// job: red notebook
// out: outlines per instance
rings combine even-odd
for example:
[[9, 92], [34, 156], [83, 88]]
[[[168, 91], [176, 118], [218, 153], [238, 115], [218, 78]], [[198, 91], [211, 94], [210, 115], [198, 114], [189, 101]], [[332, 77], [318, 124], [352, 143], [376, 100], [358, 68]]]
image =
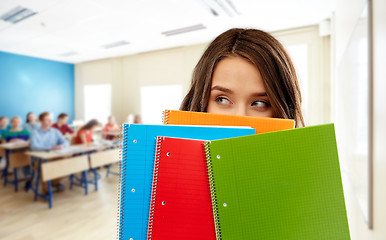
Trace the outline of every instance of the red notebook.
[[204, 240], [216, 239], [208, 178], [207, 172], [205, 151], [203, 144], [205, 141], [165, 137], [158, 137], [153, 182], [150, 212], [148, 230], [148, 239], [160, 240], [165, 239], [170, 240], [177, 239], [193, 240], [206, 239]]

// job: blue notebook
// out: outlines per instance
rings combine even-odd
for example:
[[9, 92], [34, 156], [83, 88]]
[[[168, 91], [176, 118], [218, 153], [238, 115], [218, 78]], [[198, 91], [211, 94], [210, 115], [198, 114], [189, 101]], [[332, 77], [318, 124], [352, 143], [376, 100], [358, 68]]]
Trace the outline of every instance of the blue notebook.
[[239, 127], [214, 127], [173, 125], [153, 125], [131, 124], [123, 124], [123, 131], [122, 161], [121, 174], [120, 216], [119, 231], [119, 239], [138, 240], [143, 240], [147, 238], [147, 232], [150, 204], [155, 152], [157, 136], [174, 137], [204, 140], [212, 140], [242, 136], [255, 134], [255, 129]]

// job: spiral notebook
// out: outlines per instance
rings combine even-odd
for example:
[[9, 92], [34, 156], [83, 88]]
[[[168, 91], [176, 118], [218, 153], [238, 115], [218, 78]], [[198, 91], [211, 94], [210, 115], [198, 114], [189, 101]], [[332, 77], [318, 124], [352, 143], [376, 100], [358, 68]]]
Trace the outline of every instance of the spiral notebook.
[[231, 115], [219, 114], [208, 113], [202, 112], [195, 112], [172, 110], [165, 110], [163, 114], [163, 120], [164, 124], [189, 125], [212, 125], [235, 126], [250, 126], [256, 130], [256, 134], [276, 131], [290, 129], [294, 128], [295, 123], [294, 120], [289, 119], [269, 118], [246, 116]]
[[209, 186], [204, 145], [204, 141], [187, 139], [163, 137], [158, 137], [153, 181], [148, 234], [148, 239], [163, 240], [206, 240], [215, 239], [215, 231]]
[[289, 240], [308, 239], [350, 239], [336, 143], [333, 123], [289, 130], [222, 140], [211, 141], [206, 143], [207, 160], [211, 189], [217, 239], [285, 239]]
[[250, 128], [213, 127], [191, 126], [155, 125], [131, 124], [123, 124], [123, 131], [122, 159], [121, 180], [120, 205], [119, 239], [127, 239], [142, 240], [147, 238], [147, 232], [152, 182], [156, 142], [157, 136], [163, 136], [189, 138], [202, 140], [206, 139], [210, 140], [217, 139], [248, 135], [254, 134], [254, 129]]

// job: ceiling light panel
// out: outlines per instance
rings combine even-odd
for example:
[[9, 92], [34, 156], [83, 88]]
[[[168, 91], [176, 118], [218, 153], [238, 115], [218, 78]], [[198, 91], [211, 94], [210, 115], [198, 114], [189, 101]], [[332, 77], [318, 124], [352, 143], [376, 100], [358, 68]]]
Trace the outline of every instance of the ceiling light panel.
[[64, 57], [68, 57], [77, 55], [80, 53], [73, 51], [68, 51], [70, 52], [66, 52], [59, 54], [59, 56]]
[[196, 24], [198, 25], [194, 25], [182, 28], [175, 29], [166, 31], [161, 33], [162, 34], [166, 36], [171, 36], [175, 35], [182, 34], [186, 33], [200, 30], [205, 29], [207, 27], [202, 24]]
[[20, 6], [17, 6], [4, 14], [0, 16], [0, 20], [1, 19], [4, 21], [16, 24], [17, 23], [26, 19], [33, 16], [34, 15], [38, 13], [36, 12], [35, 12], [31, 9]]
[[121, 41], [114, 42], [107, 44], [103, 45], [102, 47], [106, 49], [114, 48], [122, 46], [127, 45], [130, 43], [128, 42], [123, 40]]

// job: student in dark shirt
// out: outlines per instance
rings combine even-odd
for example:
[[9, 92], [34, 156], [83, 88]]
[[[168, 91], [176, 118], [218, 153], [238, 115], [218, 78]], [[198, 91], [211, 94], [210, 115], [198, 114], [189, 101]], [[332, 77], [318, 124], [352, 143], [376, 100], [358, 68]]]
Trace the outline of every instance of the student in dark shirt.
[[64, 135], [68, 134], [72, 134], [74, 133], [73, 129], [72, 129], [67, 125], [68, 119], [68, 114], [64, 113], [62, 113], [58, 116], [57, 123], [52, 124], [52, 127], [57, 129]]

